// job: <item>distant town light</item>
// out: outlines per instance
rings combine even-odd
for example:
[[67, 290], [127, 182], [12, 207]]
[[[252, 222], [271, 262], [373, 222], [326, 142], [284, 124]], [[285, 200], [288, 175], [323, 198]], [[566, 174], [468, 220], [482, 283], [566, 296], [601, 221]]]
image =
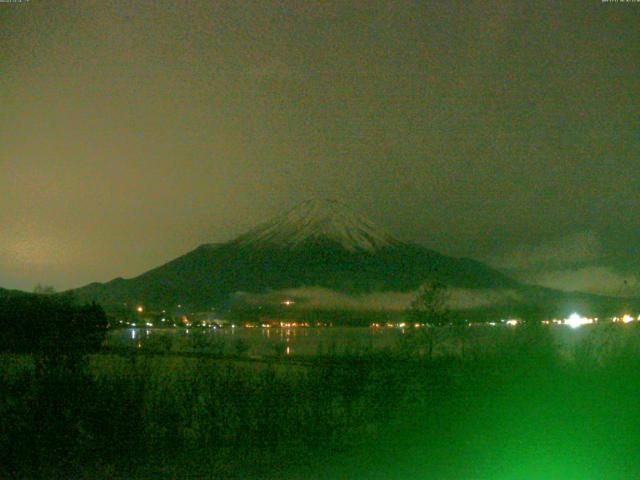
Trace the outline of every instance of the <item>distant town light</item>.
[[564, 324], [569, 326], [574, 329], [584, 325], [593, 323], [592, 319], [580, 316], [578, 313], [574, 313], [564, 320]]
[[142, 313], [144, 310], [143, 306], [139, 306], [136, 308], [137, 312]]
[[631, 322], [635, 319], [630, 315], [626, 314], [622, 317], [622, 322], [626, 324]]

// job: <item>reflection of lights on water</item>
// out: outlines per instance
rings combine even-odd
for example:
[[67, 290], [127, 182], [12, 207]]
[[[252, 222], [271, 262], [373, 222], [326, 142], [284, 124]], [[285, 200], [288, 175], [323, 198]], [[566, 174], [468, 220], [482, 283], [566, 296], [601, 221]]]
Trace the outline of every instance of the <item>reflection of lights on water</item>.
[[286, 349], [286, 355], [290, 355], [291, 351], [291, 350], [290, 346], [287, 346]]
[[135, 329], [132, 329], [131, 332], [131, 338], [134, 339], [136, 338], [136, 333]]

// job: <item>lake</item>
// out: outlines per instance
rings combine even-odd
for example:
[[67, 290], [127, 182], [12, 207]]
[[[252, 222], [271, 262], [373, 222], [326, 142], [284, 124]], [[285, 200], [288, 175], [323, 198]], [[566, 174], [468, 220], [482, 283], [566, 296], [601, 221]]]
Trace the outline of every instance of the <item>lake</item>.
[[[122, 328], [110, 330], [107, 337], [107, 346], [115, 348], [129, 347], [150, 350], [181, 352], [196, 351], [221, 355], [233, 355], [240, 351], [244, 354], [257, 357], [276, 355], [304, 356], [323, 354], [340, 354], [390, 348], [410, 348], [415, 338], [414, 329], [350, 327], [259, 328], [193, 328], [189, 329], [175, 328]], [[499, 325], [494, 327], [484, 326], [467, 327], [464, 331], [466, 347], [484, 351], [494, 348], [517, 330], [513, 327]], [[563, 350], [571, 350], [582, 339], [586, 338], [596, 327], [586, 326], [576, 329], [565, 326], [552, 326], [551, 330], [553, 338]], [[437, 329], [434, 353], [439, 354], [457, 354], [462, 347], [461, 332], [446, 328]]]

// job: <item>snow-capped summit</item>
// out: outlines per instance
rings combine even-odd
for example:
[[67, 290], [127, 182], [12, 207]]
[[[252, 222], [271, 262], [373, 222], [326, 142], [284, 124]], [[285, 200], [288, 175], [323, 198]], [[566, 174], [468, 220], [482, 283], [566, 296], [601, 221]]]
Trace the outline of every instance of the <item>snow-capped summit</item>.
[[360, 250], [372, 252], [382, 248], [399, 244], [400, 242], [365, 218], [354, 214], [338, 201], [330, 200], [313, 199], [304, 202], [287, 212], [239, 237], [235, 243], [244, 246], [281, 246], [293, 248], [310, 243], [322, 241], [329, 241], [337, 244], [350, 251], [356, 251]]

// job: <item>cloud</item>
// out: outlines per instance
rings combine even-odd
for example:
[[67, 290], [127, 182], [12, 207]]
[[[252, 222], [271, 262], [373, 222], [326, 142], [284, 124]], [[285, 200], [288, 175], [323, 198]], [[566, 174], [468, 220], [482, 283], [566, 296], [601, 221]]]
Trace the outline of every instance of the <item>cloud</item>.
[[58, 240], [52, 237], [40, 236], [17, 236], [13, 238], [0, 238], [0, 262], [8, 264], [19, 264], [29, 267], [33, 267], [62, 265], [68, 260], [68, 256], [64, 247]]
[[[287, 289], [261, 294], [255, 294], [241, 293], [243, 300], [250, 304], [277, 304], [286, 299], [294, 299], [299, 308], [344, 309], [355, 310], [375, 310], [398, 311], [405, 310], [416, 296], [417, 291], [402, 292], [392, 291], [357, 294], [348, 294], [321, 287], [304, 287], [293, 289]], [[449, 290], [448, 306], [453, 310], [467, 309], [501, 304], [510, 302], [519, 298], [518, 293], [512, 290], [494, 289], [462, 289], [454, 288]]]
[[592, 262], [600, 258], [602, 254], [601, 240], [592, 232], [587, 231], [569, 235], [535, 245], [522, 245], [498, 257], [493, 258], [490, 262], [497, 267], [509, 270], [516, 270], [550, 268], [567, 265], [582, 264], [586, 262]]
[[449, 307], [455, 310], [479, 308], [512, 303], [521, 300], [521, 296], [516, 290], [506, 289], [454, 289], [450, 291]]
[[522, 279], [528, 282], [552, 288], [568, 291], [578, 291], [616, 296], [637, 296], [640, 290], [640, 282], [637, 276], [630, 274], [622, 274], [609, 267], [603, 266], [588, 266], [580, 268], [537, 272], [529, 275], [523, 275]]
[[495, 257], [488, 262], [522, 282], [567, 291], [575, 291], [616, 296], [635, 296], [640, 294], [640, 280], [635, 274], [621, 271], [607, 264], [600, 238], [591, 231], [584, 231], [534, 245], [521, 245], [500, 256]]

